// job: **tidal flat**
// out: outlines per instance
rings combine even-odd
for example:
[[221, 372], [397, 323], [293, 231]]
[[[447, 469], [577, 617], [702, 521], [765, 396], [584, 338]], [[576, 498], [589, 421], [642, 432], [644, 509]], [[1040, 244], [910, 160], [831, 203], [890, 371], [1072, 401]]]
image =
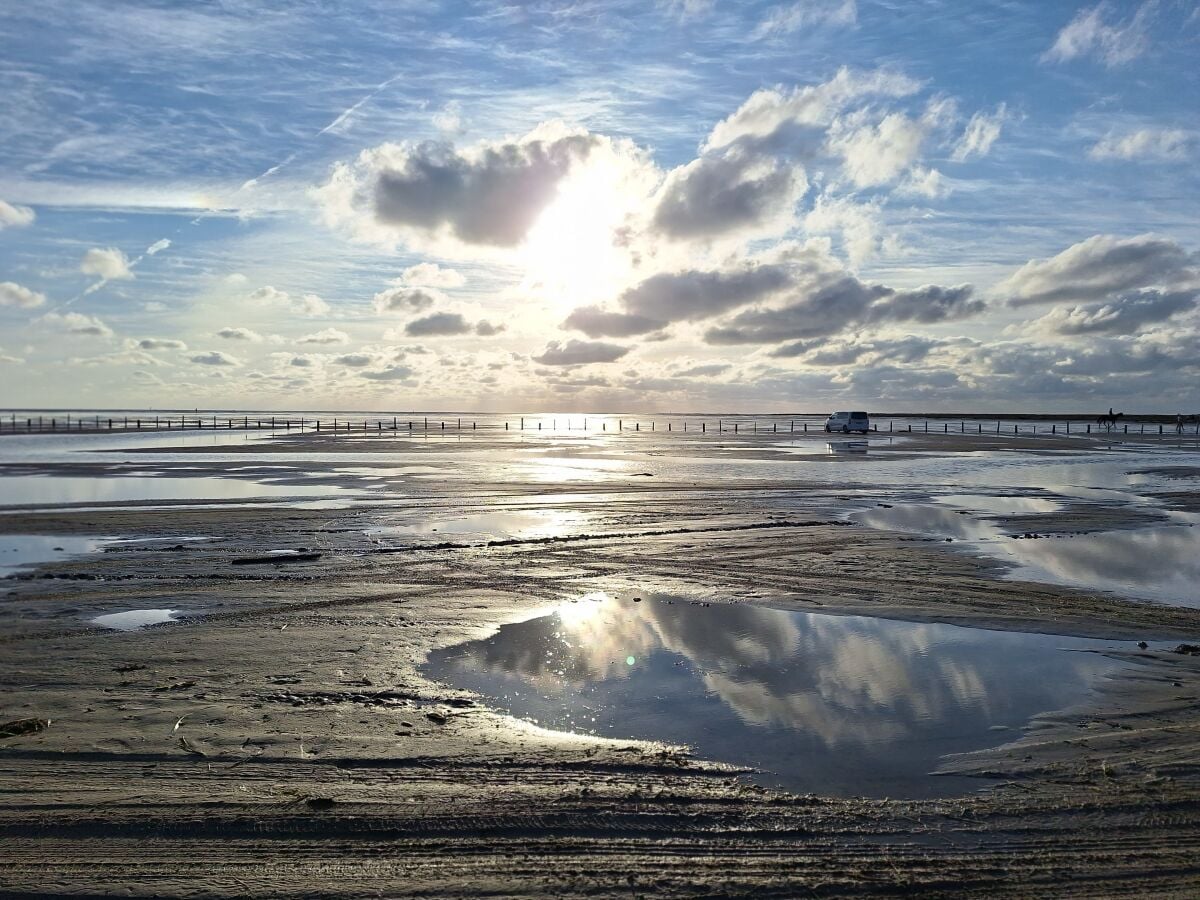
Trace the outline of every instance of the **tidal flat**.
[[465, 434], [133, 434], [0, 437], [0, 685], [0, 887], [6, 894], [350, 896], [857, 895], [1108, 895], [1134, 887], [1151, 896], [1194, 896], [1200, 847], [1200, 449], [1051, 435], [871, 434], [866, 451], [844, 452], [816, 434], [508, 433], [493, 429]]

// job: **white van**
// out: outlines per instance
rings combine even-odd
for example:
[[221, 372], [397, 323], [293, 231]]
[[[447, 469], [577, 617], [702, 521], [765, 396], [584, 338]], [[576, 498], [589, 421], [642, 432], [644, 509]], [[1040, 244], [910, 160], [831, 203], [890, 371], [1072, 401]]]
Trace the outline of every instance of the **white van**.
[[847, 433], [854, 431], [858, 431], [864, 434], [868, 433], [870, 426], [867, 413], [859, 411], [843, 411], [833, 413], [828, 419], [825, 425], [825, 431]]

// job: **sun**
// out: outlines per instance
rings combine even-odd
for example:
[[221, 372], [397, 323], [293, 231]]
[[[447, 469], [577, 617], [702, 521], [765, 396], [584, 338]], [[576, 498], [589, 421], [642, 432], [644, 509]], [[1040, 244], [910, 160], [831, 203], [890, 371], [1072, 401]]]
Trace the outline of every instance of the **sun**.
[[628, 282], [632, 269], [629, 251], [618, 244], [619, 233], [641, 200], [618, 159], [610, 157], [590, 160], [561, 181], [556, 196], [531, 228], [520, 250], [521, 260], [526, 273], [523, 288], [542, 296], [553, 305], [567, 308], [612, 299]]

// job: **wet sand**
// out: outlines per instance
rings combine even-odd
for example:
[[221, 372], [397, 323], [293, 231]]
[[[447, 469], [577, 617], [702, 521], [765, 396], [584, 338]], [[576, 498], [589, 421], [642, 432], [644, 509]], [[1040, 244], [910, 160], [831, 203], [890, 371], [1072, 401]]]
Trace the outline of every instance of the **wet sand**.
[[[782, 483], [768, 478], [639, 477], [641, 457], [631, 469], [585, 482], [566, 477], [473, 479], [469, 495], [450, 477], [409, 479], [407, 493], [369, 494], [340, 508], [296, 508], [272, 502], [81, 506], [0, 514], [3, 533], [136, 537], [105, 551], [55, 562], [0, 582], [2, 721], [33, 717], [51, 721], [43, 731], [0, 739], [0, 889], [11, 895], [50, 893], [211, 896], [499, 895], [830, 896], [873, 893], [1098, 896], [1134, 889], [1151, 896], [1193, 896], [1200, 881], [1200, 658], [1169, 650], [1200, 639], [1200, 610], [1131, 601], [1100, 592], [1005, 580], [998, 564], [935, 539], [847, 525], [844, 503], [896, 502], [896, 488], [847, 492], [831, 467], [829, 482]], [[944, 761], [943, 771], [980, 775], [980, 790], [956, 798], [922, 801], [795, 796], [754, 786], [729, 766], [668, 745], [551, 733], [492, 712], [483, 699], [425, 680], [417, 670], [430, 650], [486, 636], [498, 626], [592, 590], [628, 602], [648, 586], [698, 599], [1099, 638], [1133, 664], [1086, 705], [1044, 717], [1006, 746]], [[484, 538], [428, 531], [418, 540], [368, 534], [374, 527], [515, 509], [552, 511], [566, 524], [556, 533]], [[1021, 520], [1045, 532], [1139, 525], [1143, 511], [1081, 507]], [[313, 453], [370, 452], [375, 440], [336, 442], [321, 437], [234, 446], [239, 454], [287, 450], [303, 470]], [[86, 625], [96, 615], [136, 608], [180, 609], [181, 622], [122, 633]], [[893, 452], [970, 453], [990, 449], [966, 436], [899, 444]], [[232, 562], [282, 548], [317, 551], [317, 561], [243, 567]], [[1033, 450], [1080, 450], [1079, 440], [1036, 438], [1020, 445]], [[578, 448], [575, 457], [620, 459], [625, 450]], [[766, 446], [742, 452], [776, 458]], [[1174, 492], [1195, 499], [1182, 479]], [[1152, 464], [1129, 456], [1129, 470]]]

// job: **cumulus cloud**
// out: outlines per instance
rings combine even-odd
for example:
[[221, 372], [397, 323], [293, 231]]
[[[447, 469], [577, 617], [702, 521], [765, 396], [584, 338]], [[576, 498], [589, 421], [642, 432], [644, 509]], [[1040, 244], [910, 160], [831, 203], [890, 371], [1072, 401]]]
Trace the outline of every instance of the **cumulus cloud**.
[[46, 295], [10, 281], [0, 282], [0, 307], [14, 307], [28, 309], [36, 308], [44, 304], [46, 300]]
[[913, 290], [898, 290], [882, 285], [865, 283], [847, 273], [822, 272], [808, 275], [795, 289], [795, 299], [784, 307], [745, 310], [723, 325], [707, 330], [705, 340], [712, 344], [766, 344], [832, 335], [853, 326], [909, 322], [931, 323], [960, 319], [979, 313], [983, 307], [982, 302], [975, 299], [970, 284], [949, 288], [929, 285]]
[[393, 365], [383, 369], [374, 371], [361, 373], [362, 378], [374, 381], [404, 381], [410, 379], [415, 374], [415, 370], [407, 366], [401, 365]]
[[1187, 252], [1173, 240], [1153, 234], [1144, 234], [1130, 238], [1120, 238], [1110, 235], [1096, 235], [1071, 246], [1054, 257], [1029, 261], [996, 288], [997, 293], [1008, 298], [1009, 305], [1017, 306], [1066, 301], [1099, 301], [1119, 292], [1148, 287], [1168, 287], [1184, 285], [1200, 278], [1195, 255]]
[[746, 153], [733, 153], [725, 156], [704, 156], [676, 169], [669, 174], [657, 199], [652, 219], [653, 227], [669, 237], [679, 239], [707, 238], [733, 231], [752, 229], [785, 230], [791, 219], [792, 210], [808, 186], [802, 169], [771, 159]]
[[488, 337], [498, 335], [506, 330], [506, 325], [502, 324], [493, 323], [487, 320], [480, 320], [475, 325], [473, 330], [477, 336]]
[[402, 272], [398, 280], [401, 284], [446, 289], [451, 289], [463, 286], [466, 282], [466, 278], [457, 270], [449, 268], [444, 268], [435, 263], [423, 262], [407, 268]]
[[1191, 134], [1180, 129], [1143, 128], [1120, 135], [1110, 134], [1089, 149], [1088, 154], [1094, 160], [1127, 160], [1139, 162], [1184, 160], [1188, 158], [1191, 144]]
[[243, 327], [225, 327], [216, 332], [216, 336], [229, 340], [235, 340], [259, 343], [263, 341], [263, 336], [257, 332], [251, 329]]
[[143, 350], [158, 350], [162, 349], [173, 350], [187, 350], [187, 344], [181, 340], [162, 338], [145, 338], [136, 341], [136, 348]]
[[302, 356], [294, 356], [289, 360], [288, 365], [292, 367], [301, 368], [309, 368], [313, 366], [314, 362], [311, 358]]
[[1108, 2], [1102, 2], [1093, 7], [1081, 9], [1076, 15], [1058, 34], [1054, 43], [1042, 56], [1042, 61], [1063, 62], [1086, 56], [1095, 56], [1108, 67], [1120, 66], [1140, 56], [1149, 47], [1148, 27], [1154, 8], [1154, 0], [1146, 0], [1128, 21], [1108, 21], [1112, 8]]
[[562, 324], [562, 328], [578, 330], [592, 338], [607, 337], [628, 337], [653, 332], [663, 327], [664, 322], [643, 315], [607, 311], [597, 306], [587, 306], [574, 309]]
[[1165, 292], [1154, 290], [1145, 290], [1124, 295], [1104, 303], [1055, 308], [1044, 316], [1023, 326], [1023, 330], [1033, 333], [1071, 336], [1101, 334], [1112, 335], [1130, 335], [1186, 312], [1196, 311], [1200, 290]]
[[302, 344], [316, 344], [320, 345], [341, 344], [348, 343], [350, 339], [348, 334], [340, 330], [333, 328], [325, 328], [320, 331], [303, 336], [297, 339], [295, 343]]
[[564, 342], [549, 342], [542, 354], [531, 358], [536, 362], [544, 365], [559, 366], [572, 366], [596, 363], [607, 363], [616, 361], [629, 353], [629, 348], [610, 343], [598, 341], [583, 341], [574, 339]]
[[513, 247], [520, 243], [541, 212], [555, 196], [559, 183], [605, 139], [580, 131], [570, 131], [558, 125], [545, 125], [517, 139], [483, 143], [461, 150], [449, 143], [387, 144], [363, 151], [354, 163], [337, 165], [328, 183], [316, 192], [331, 220], [361, 224], [365, 220], [394, 238], [453, 239], [470, 246]]
[[690, 367], [676, 373], [680, 378], [711, 377], [722, 374], [731, 369], [733, 365], [726, 363], [715, 363], [711, 364], [703, 364]]
[[865, 112], [844, 117], [831, 128], [827, 146], [831, 153], [841, 158], [844, 175], [858, 188], [872, 187], [892, 183], [911, 169], [919, 158], [924, 141], [934, 129], [946, 124], [951, 111], [947, 104], [934, 102], [923, 115], [915, 119], [901, 112], [890, 113], [877, 122], [870, 122]]
[[804, 223], [806, 230], [813, 234], [840, 234], [846, 256], [852, 266], [858, 267], [881, 251], [893, 253], [898, 251], [898, 239], [884, 232], [880, 205], [876, 203], [859, 203], [847, 198], [832, 198], [824, 196], [818, 198], [810, 212], [805, 216]]
[[19, 205], [10, 204], [0, 199], [0, 230], [7, 228], [23, 227], [32, 224], [36, 219], [36, 214], [31, 208]]
[[1004, 122], [1008, 116], [1006, 104], [1000, 103], [993, 114], [978, 111], [972, 116], [951, 155], [951, 159], [957, 162], [962, 162], [972, 157], [986, 156], [999, 136]]
[[329, 305], [318, 295], [311, 293], [304, 294], [299, 297], [293, 297], [287, 292], [278, 289], [271, 285], [267, 285], [257, 289], [248, 296], [251, 301], [261, 306], [285, 310], [289, 311], [298, 315], [310, 317], [324, 315], [330, 311]]
[[423, 287], [399, 286], [385, 290], [374, 295], [373, 304], [376, 311], [382, 313], [399, 311], [410, 312], [422, 311], [445, 299], [445, 296], [436, 290]]
[[462, 335], [471, 331], [472, 327], [460, 313], [435, 313], [409, 322], [405, 325], [405, 334], [409, 336], [421, 337]]
[[794, 3], [773, 7], [753, 32], [752, 37], [756, 39], [778, 35], [790, 34], [802, 28], [817, 26], [850, 26], [857, 22], [857, 9], [856, 0], [802, 0]]
[[337, 364], [355, 368], [365, 367], [372, 364], [375, 360], [374, 356], [366, 354], [346, 354], [335, 357], [333, 361]]
[[42, 316], [38, 321], [54, 330], [70, 334], [93, 337], [111, 337], [113, 333], [112, 329], [96, 317], [74, 312], [60, 313], [51, 312]]
[[758, 145], [769, 144], [786, 129], [794, 127], [828, 125], [836, 114], [851, 102], [866, 97], [904, 97], [916, 93], [921, 87], [920, 82], [902, 74], [886, 70], [859, 71], [843, 67], [828, 81], [820, 84], [794, 88], [788, 91], [780, 87], [756, 91], [732, 114], [714, 127], [703, 148], [708, 151], [738, 143], [752, 142]]
[[190, 358], [190, 362], [200, 365], [218, 367], [228, 367], [242, 365], [237, 358], [219, 351], [214, 350], [194, 355]]
[[787, 267], [780, 264], [749, 264], [727, 271], [687, 271], [654, 275], [624, 292], [619, 299], [629, 313], [655, 322], [655, 329], [670, 322], [702, 319], [723, 313], [734, 308], [761, 300], [786, 288], [792, 283], [792, 277]]
[[80, 269], [84, 274], [96, 276], [105, 281], [134, 279], [134, 274], [130, 268], [130, 261], [120, 249], [111, 248], [91, 248], [85, 254], [81, 262]]

